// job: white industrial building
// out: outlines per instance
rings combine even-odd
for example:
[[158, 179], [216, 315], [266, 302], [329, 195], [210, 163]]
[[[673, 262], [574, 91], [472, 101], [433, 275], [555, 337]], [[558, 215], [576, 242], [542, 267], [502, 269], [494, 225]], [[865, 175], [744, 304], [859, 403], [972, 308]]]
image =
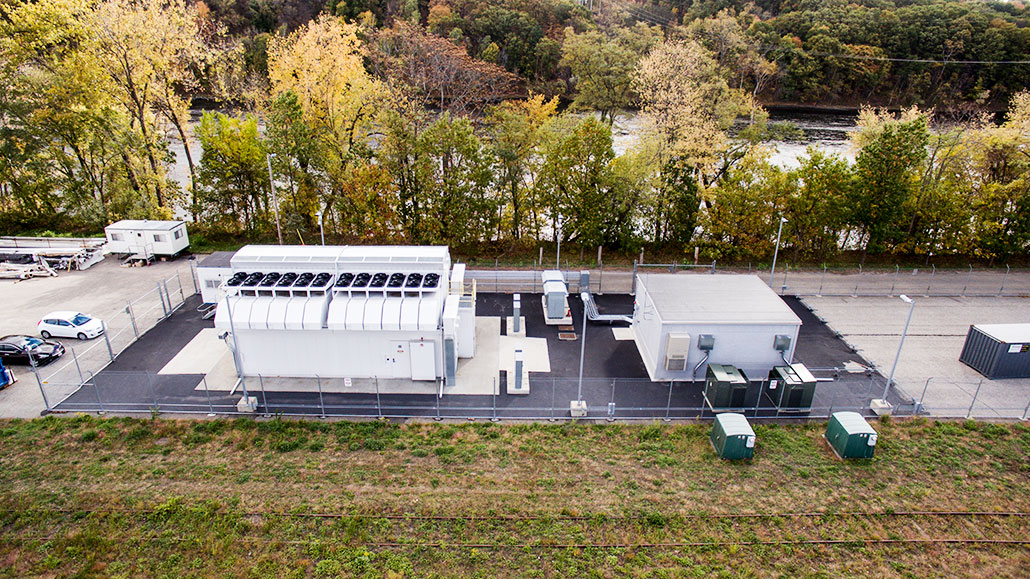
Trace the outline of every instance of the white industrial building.
[[105, 227], [105, 233], [107, 240], [107, 252], [118, 254], [134, 254], [149, 259], [155, 256], [174, 256], [185, 250], [189, 245], [185, 222], [176, 220], [167, 221], [153, 220], [122, 220]]
[[687, 381], [704, 379], [708, 363], [733, 365], [752, 378], [761, 379], [775, 366], [783, 366], [792, 360], [801, 321], [779, 296], [756, 276], [735, 275], [665, 274], [637, 275], [633, 327], [634, 339], [652, 381]]
[[451, 267], [449, 249], [441, 246], [245, 246], [229, 259], [230, 276], [221, 286], [214, 327], [232, 335], [238, 369], [244, 376], [402, 379], [454, 383], [458, 357], [471, 357], [475, 351], [475, 296], [464, 292], [464, 264]]

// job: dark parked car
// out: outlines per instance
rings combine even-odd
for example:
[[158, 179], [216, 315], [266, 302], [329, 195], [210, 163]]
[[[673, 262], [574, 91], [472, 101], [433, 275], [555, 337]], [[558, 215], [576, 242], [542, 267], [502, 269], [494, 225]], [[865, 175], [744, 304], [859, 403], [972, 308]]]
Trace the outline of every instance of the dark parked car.
[[25, 335], [11, 335], [0, 338], [0, 358], [5, 363], [12, 363], [44, 365], [60, 357], [65, 351], [64, 346], [59, 343]]

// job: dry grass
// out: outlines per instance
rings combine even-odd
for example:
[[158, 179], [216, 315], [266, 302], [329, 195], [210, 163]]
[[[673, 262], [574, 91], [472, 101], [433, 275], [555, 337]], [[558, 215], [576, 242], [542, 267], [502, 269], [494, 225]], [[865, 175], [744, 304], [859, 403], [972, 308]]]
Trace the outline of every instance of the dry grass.
[[[871, 539], [1030, 538], [1028, 517], [971, 518], [852, 516], [839, 513], [954, 510], [1030, 512], [1030, 430], [1024, 426], [915, 421], [884, 423], [874, 460], [842, 463], [823, 445], [822, 426], [759, 426], [755, 460], [739, 464], [720, 461], [709, 446], [706, 426], [418, 424], [294, 422], [133, 420], [82, 417], [0, 422], [1, 575], [191, 576], [537, 576], [850, 575], [885, 576], [970, 575], [1021, 576], [1030, 565], [1030, 550], [1024, 546], [976, 544], [868, 543]], [[817, 517], [770, 516], [748, 519], [719, 518], [726, 513], [823, 513]], [[852, 542], [834, 545], [794, 544], [761, 545], [757, 541], [838, 539]], [[383, 515], [458, 516], [459, 520], [391, 519]], [[304, 516], [313, 513], [349, 515], [335, 518]], [[533, 517], [528, 521], [490, 518], [497, 516]]]

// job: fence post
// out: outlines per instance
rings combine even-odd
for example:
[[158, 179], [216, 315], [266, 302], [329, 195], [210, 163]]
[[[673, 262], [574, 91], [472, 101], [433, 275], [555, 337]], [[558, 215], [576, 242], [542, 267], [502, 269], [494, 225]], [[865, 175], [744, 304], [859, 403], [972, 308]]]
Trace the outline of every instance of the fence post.
[[556, 385], [556, 380], [553, 378], [551, 379], [552, 385], [551, 414], [549, 418], [550, 423], [556, 421], [555, 412], [555, 407]]
[[637, 260], [633, 260], [633, 266], [631, 282], [630, 295], [635, 295], [635, 286], [637, 274], [638, 264]]
[[973, 269], [971, 264], [969, 264], [969, 270], [962, 293], [962, 297], [965, 297], [967, 288], [972, 274]]
[[131, 324], [134, 331], [135, 338], [138, 339], [139, 337], [139, 332], [138, 328], [131, 305], [131, 302], [127, 302], [126, 312], [130, 318]]
[[1030, 414], [1030, 403], [1029, 401], [1027, 405], [1025, 408], [1022, 418], [1023, 421], [1026, 421], [1028, 418], [1028, 414]]
[[204, 387], [209, 408], [208, 416], [211, 417], [215, 416], [215, 412], [214, 412], [212, 403], [209, 389], [208, 384], [206, 380], [206, 375], [202, 376], [202, 380]]
[[787, 281], [789, 270], [789, 262], [785, 263], [783, 282], [782, 282], [780, 295], [782, 296], [785, 292], [787, 285]]
[[864, 265], [860, 264], [860, 269], [853, 292], [853, 296], [857, 297], [858, 293], [858, 289], [862, 274], [863, 266]]
[[103, 406], [102, 399], [99, 392], [99, 388], [94, 375], [92, 371], [89, 371], [94, 388], [95, 393], [98, 401], [98, 414], [102, 415], [106, 412]]
[[[614, 378], [612, 381], [612, 395], [611, 400], [608, 406], [608, 416], [606, 420], [609, 422], [613, 422], [615, 419], [615, 410], [616, 406], [615, 402], [616, 388], [616, 381]], [[582, 399], [580, 396], [579, 398], [581, 401]]]
[[75, 353], [74, 347], [70, 347], [74, 362], [79, 376], [80, 382], [80, 386], [85, 382], [77, 356], [76, 351]]
[[976, 399], [977, 399], [978, 395], [983, 383], [983, 378], [979, 382], [976, 392], [975, 392], [966, 418], [968, 419], [972, 418], [972, 414]]
[[821, 277], [818, 295], [821, 296], [823, 291], [823, 286], [827, 269], [827, 267], [825, 263], [823, 265], [823, 272]]
[[892, 286], [889, 295], [889, 297], [893, 297], [899, 272], [899, 265], [896, 264], [896, 268], [895, 275], [892, 282]]
[[928, 282], [928, 285], [926, 290], [925, 297], [929, 297], [930, 291], [930, 287], [931, 289], [933, 279], [935, 275], [935, 265], [931, 264], [932, 269], [930, 278]]
[[174, 308], [172, 305], [171, 299], [167, 284], [167, 279], [160, 281], [165, 293], [165, 297], [168, 305], [168, 315], [170, 316], [173, 312]]
[[107, 348], [109, 353], [110, 359], [113, 363], [115, 356], [110, 341], [106, 326], [106, 322], [104, 325], [104, 332], [103, 334]]
[[923, 403], [929, 384], [933, 377], [929, 377], [926, 381], [925, 385], [918, 403], [916, 407], [916, 414], [921, 413], [923, 408]]
[[316, 381], [318, 389], [319, 398], [321, 414], [320, 415], [321, 419], [326, 417], [324, 403], [323, 395], [321, 385], [320, 376], [316, 374]]
[[194, 294], [200, 293], [196, 269], [196, 257], [191, 257], [189, 261], [189, 267], [194, 288]]
[[493, 406], [491, 422], [498, 422], [496, 401], [498, 392], [497, 377], [494, 377], [493, 381], [494, 387], [492, 393], [492, 406]]
[[270, 416], [270, 411], [267, 402], [267, 396], [266, 391], [263, 384], [263, 375], [258, 374], [259, 382], [259, 387], [262, 394], [263, 405], [265, 410], [264, 416]]
[[156, 389], [154, 386], [150, 372], [144, 372], [147, 379], [147, 382], [151, 390], [153, 401], [153, 405], [152, 410], [155, 414], [159, 412], [159, 407], [157, 398], [156, 393]]
[[436, 400], [436, 415], [433, 420], [438, 422], [442, 420], [440, 413], [440, 402], [441, 396], [442, 395], [438, 394], [435, 396]]
[[1000, 297], [1003, 293], [1005, 284], [1010, 271], [1010, 266], [1006, 264], [1006, 272], [1004, 277], [1000, 288], [998, 294]]
[[665, 416], [663, 419], [664, 422], [670, 422], [671, 402], [674, 381], [670, 380], [668, 392], [667, 403], [667, 407]]
[[178, 270], [176, 272], [176, 279], [178, 283], [179, 287], [180, 295], [182, 302], [184, 303], [186, 298], [185, 297], [183, 288], [183, 284]]
[[48, 399], [45, 393], [45, 389], [42, 381], [39, 374], [37, 365], [33, 359], [30, 354], [29, 361], [38, 383], [44, 402], [45, 408], [48, 413], [52, 410], [49, 403]]
[[598, 294], [604, 294], [603, 287], [603, 264], [599, 265], [598, 286]]
[[162, 309], [164, 314], [163, 318], [168, 316], [169, 312], [165, 302], [164, 296], [161, 290], [161, 284], [159, 281], [156, 285], [158, 296], [161, 302]]
[[380, 419], [384, 417], [382, 410], [379, 385], [378, 382], [378, 377], [374, 375], [374, 379], [376, 390], [377, 412]]

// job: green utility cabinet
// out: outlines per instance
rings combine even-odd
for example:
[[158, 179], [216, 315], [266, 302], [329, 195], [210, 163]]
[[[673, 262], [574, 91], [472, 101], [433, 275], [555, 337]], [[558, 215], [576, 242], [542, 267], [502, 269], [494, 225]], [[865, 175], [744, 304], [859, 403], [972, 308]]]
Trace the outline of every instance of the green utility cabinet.
[[710, 440], [717, 454], [720, 458], [732, 460], [752, 458], [756, 439], [754, 431], [743, 414], [735, 413], [723, 413], [717, 415], [710, 435]]
[[838, 456], [843, 459], [856, 458], [869, 458], [873, 457], [878, 434], [858, 412], [836, 412], [831, 417], [825, 435], [827, 441]]
[[807, 411], [811, 409], [816, 384], [817, 380], [811, 373], [804, 364], [796, 363], [788, 366], [776, 366], [770, 372], [764, 390], [766, 397], [770, 399], [774, 405], [782, 410], [791, 411]]
[[704, 396], [709, 405], [712, 409], [725, 408], [744, 408], [749, 384], [747, 377], [742, 371], [731, 365], [709, 364], [707, 369]]

